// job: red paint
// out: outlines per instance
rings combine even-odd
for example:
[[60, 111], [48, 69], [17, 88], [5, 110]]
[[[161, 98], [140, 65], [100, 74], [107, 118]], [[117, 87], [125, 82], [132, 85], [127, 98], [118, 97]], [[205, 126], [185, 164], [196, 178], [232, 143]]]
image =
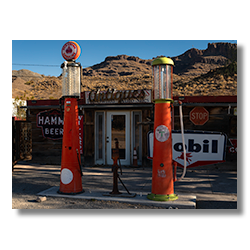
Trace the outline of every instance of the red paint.
[[[156, 103], [155, 106], [154, 130], [155, 135], [154, 138], [153, 160], [152, 185], [152, 193], [154, 194], [165, 195], [174, 194], [173, 176], [172, 163], [172, 149], [171, 116], [171, 103]], [[157, 132], [157, 128], [163, 125], [167, 128], [169, 133], [167, 141], [164, 138], [164, 133], [167, 131], [161, 131]]]
[[184, 103], [237, 103], [237, 96], [186, 96], [182, 97], [176, 96], [175, 95], [174, 100], [180, 100]]
[[[237, 96], [188, 96], [182, 97], [174, 96], [173, 99], [176, 100], [180, 100], [184, 103], [237, 103]], [[49, 105], [47, 106], [59, 105], [59, 100], [27, 100], [27, 106], [34, 106]], [[78, 104], [82, 105], [86, 104], [85, 97], [85, 92], [82, 92], [81, 95], [81, 99], [80, 99]], [[152, 95], [153, 97], [153, 92]]]
[[[79, 137], [79, 129], [78, 114], [78, 110], [77, 99], [73, 98], [65, 98], [64, 124], [63, 141], [62, 147], [61, 170], [60, 189], [58, 190], [62, 193], [77, 193], [82, 192], [82, 185], [81, 172], [78, 160], [80, 160], [80, 154], [78, 159], [77, 150], [80, 152]], [[73, 175], [73, 180], [66, 184], [61, 180], [63, 179], [62, 172], [65, 168], [68, 173], [70, 170]]]
[[237, 153], [237, 139], [229, 139], [230, 142], [232, 146], [228, 148], [229, 153], [235, 153], [233, 154]]
[[[193, 158], [192, 157], [191, 153], [186, 153], [186, 160], [189, 164], [192, 160], [189, 158]], [[184, 160], [184, 152], [182, 152], [181, 155], [176, 158], [176, 160], [179, 159]]]
[[[210, 165], [214, 164], [219, 163], [225, 162], [225, 160], [220, 160], [222, 161], [217, 160], [215, 161], [197, 161], [194, 163], [187, 166], [186, 168], [196, 167]], [[174, 160], [173, 159], [174, 163], [175, 163], [179, 166], [177, 167], [182, 167], [183, 169], [183, 166], [179, 164], [179, 163]]]

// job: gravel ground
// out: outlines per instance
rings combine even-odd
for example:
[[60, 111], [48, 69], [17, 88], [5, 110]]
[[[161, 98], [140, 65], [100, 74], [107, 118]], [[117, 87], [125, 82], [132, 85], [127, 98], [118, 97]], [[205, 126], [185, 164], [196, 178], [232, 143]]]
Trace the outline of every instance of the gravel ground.
[[133, 204], [125, 203], [110, 201], [102, 201], [91, 199], [92, 200], [87, 200], [67, 198], [58, 198], [46, 197], [46, 200], [41, 202], [37, 201], [37, 196], [31, 195], [18, 195], [17, 197], [13, 197], [12, 202], [12, 208], [15, 209], [166, 209], [162, 207], [151, 206], [147, 206], [138, 204]]

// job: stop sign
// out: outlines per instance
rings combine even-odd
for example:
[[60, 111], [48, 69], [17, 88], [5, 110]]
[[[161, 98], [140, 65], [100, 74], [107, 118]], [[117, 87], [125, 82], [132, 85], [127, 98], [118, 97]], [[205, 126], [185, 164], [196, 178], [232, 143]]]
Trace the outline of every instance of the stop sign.
[[203, 107], [196, 107], [191, 111], [189, 116], [191, 121], [196, 125], [204, 125], [209, 119], [209, 112]]

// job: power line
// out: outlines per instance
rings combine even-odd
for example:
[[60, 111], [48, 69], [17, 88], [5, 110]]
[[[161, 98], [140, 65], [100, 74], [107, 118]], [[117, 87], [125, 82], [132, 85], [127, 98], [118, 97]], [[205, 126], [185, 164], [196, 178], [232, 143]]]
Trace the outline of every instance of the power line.
[[60, 67], [60, 65], [49, 65], [35, 64], [26, 64], [12, 63], [12, 65], [16, 65], [29, 66], [35, 66], [50, 67]]
[[[60, 68], [60, 65], [50, 65], [36, 64], [26, 64], [16, 63], [12, 63], [12, 65], [16, 65], [27, 66], [32, 66], [47, 67], [56, 67]], [[80, 65], [84, 67], [90, 67], [87, 65]]]

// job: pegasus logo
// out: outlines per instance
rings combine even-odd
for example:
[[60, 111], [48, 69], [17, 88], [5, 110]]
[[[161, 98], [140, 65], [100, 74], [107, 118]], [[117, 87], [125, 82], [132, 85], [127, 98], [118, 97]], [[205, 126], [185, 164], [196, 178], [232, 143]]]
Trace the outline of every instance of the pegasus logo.
[[[190, 158], [192, 157], [191, 153], [186, 153], [186, 160], [188, 163], [189, 164], [190, 164], [192, 160]], [[181, 160], [184, 160], [184, 152], [182, 152], [180, 156], [179, 156], [174, 160], [179, 160], [177, 159]]]

